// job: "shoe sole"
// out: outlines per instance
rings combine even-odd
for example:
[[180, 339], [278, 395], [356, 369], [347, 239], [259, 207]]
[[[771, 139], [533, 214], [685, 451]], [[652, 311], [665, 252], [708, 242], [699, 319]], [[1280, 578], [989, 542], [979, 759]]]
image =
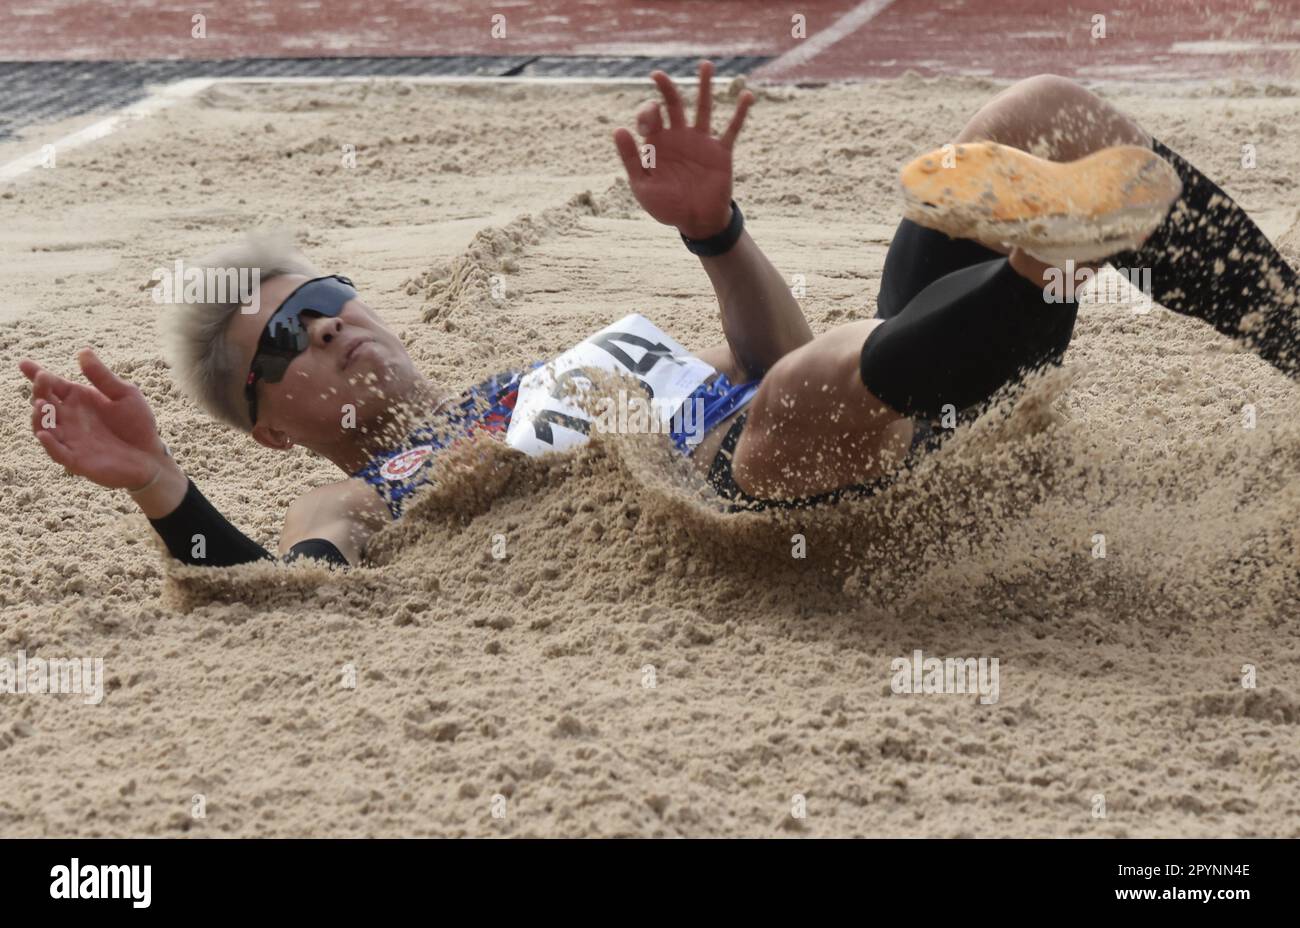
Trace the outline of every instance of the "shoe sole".
[[922, 155], [899, 172], [904, 194], [904, 216], [919, 224], [951, 235], [988, 244], [1016, 247], [1051, 265], [1067, 260], [1094, 261], [1138, 246], [1161, 224], [1183, 188], [1174, 167], [1149, 149], [1135, 146], [1110, 147], [1073, 162], [1052, 162], [994, 142], [978, 142], [950, 146]]

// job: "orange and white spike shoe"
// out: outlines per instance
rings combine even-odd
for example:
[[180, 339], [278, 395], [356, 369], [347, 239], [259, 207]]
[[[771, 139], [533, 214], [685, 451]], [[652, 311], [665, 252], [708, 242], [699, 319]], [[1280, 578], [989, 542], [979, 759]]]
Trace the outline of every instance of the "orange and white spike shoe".
[[1134, 146], [1109, 147], [1073, 162], [1051, 162], [1014, 148], [988, 141], [946, 146], [914, 160], [901, 170], [905, 216], [921, 225], [957, 237], [992, 245], [1017, 246], [1047, 264], [1094, 261], [1139, 245], [1163, 220], [1181, 193], [1182, 183], [1172, 166], [1150, 149]]

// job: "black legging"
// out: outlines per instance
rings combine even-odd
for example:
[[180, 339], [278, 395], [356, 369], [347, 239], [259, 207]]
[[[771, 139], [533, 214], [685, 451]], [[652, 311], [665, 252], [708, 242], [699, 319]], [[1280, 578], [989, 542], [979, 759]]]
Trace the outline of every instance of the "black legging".
[[[927, 419], [938, 418], [949, 403], [959, 411], [987, 401], [998, 389], [1047, 364], [1059, 362], [1069, 343], [1078, 309], [1072, 302], [1048, 303], [1041, 288], [1016, 274], [1005, 258], [975, 242], [954, 239], [904, 219], [887, 254], [878, 303], [878, 316], [890, 320], [867, 337], [859, 363], [863, 382], [873, 394], [903, 414]], [[1152, 269], [1153, 298], [1170, 309], [1206, 321], [1224, 333], [1246, 340], [1261, 356], [1293, 378], [1300, 374], [1296, 275], [1250, 219], [1225, 193], [1179, 156], [1157, 141], [1153, 149], [1177, 169], [1185, 189], [1167, 218], [1141, 249], [1116, 255], [1109, 262], [1119, 267]]]
[[1078, 312], [1075, 302], [1047, 303], [1042, 287], [1022, 278], [1004, 258], [974, 242], [956, 240], [903, 219], [887, 256], [877, 315], [889, 320], [868, 336], [859, 361], [864, 384], [878, 398], [905, 415], [926, 419], [940, 418], [946, 405], [957, 411], [985, 402], [1005, 385], [1046, 364], [1059, 361], [1068, 346]]
[[1173, 165], [1183, 182], [1184, 192], [1162, 225], [1141, 249], [1113, 256], [1109, 263], [1126, 268], [1151, 268], [1153, 299], [1175, 312], [1201, 319], [1228, 336], [1242, 340], [1262, 358], [1293, 379], [1300, 378], [1300, 289], [1297, 275], [1248, 215], [1221, 189], [1180, 156], [1156, 140], [1154, 150]]

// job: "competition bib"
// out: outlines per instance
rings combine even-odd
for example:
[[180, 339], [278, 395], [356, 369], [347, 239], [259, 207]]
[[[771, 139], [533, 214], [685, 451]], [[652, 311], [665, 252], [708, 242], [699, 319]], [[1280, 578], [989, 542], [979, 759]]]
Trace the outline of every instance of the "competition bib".
[[[649, 430], [666, 432], [691, 394], [717, 372], [712, 366], [688, 353], [683, 347], [640, 314], [632, 314], [598, 332], [522, 378], [506, 438], [509, 445], [531, 456], [563, 450], [586, 442], [593, 428], [648, 419]], [[645, 389], [642, 396], [625, 398], [634, 415], [629, 416], [626, 409], [596, 411], [579, 404], [597, 372], [631, 376]], [[625, 397], [601, 397], [596, 403], [624, 403]]]

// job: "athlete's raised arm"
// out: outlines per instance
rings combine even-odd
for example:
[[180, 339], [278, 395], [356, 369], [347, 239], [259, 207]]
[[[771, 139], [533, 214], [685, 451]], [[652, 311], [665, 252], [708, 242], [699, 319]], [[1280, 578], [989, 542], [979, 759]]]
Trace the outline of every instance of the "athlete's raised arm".
[[19, 368], [32, 385], [32, 431], [50, 458], [71, 472], [110, 489], [127, 489], [147, 516], [157, 519], [177, 508], [186, 491], [186, 477], [170, 457], [158, 434], [153, 413], [138, 387], [116, 376], [89, 348], [79, 351], [77, 358], [89, 385], [77, 383], [56, 375], [28, 359], [20, 361]]
[[668, 111], [667, 127], [658, 102], [648, 102], [637, 112], [637, 130], [643, 139], [642, 148], [627, 128], [615, 130], [614, 139], [635, 197], [649, 215], [662, 223], [676, 227], [683, 236], [703, 246], [695, 248], [711, 280], [722, 311], [722, 326], [736, 365], [748, 379], [760, 377], [782, 356], [812, 339], [812, 333], [787, 282], [763, 254], [746, 230], [730, 241], [740, 220], [732, 211], [733, 148], [755, 95], [748, 91], [741, 93], [728, 128], [717, 138], [711, 132], [713, 65], [707, 61], [700, 64], [695, 125], [689, 125], [680, 93], [670, 78], [660, 70], [651, 73]]
[[[90, 385], [80, 384], [56, 375], [27, 358], [20, 361], [19, 369], [32, 385], [32, 431], [50, 458], [70, 472], [107, 488], [127, 490], [162, 538], [171, 554], [184, 563], [223, 566], [270, 558], [271, 554], [237, 530], [207, 501], [170, 456], [158, 434], [154, 415], [139, 388], [116, 375], [88, 348], [78, 353], [79, 364]], [[339, 563], [344, 558], [317, 545], [294, 552]]]

